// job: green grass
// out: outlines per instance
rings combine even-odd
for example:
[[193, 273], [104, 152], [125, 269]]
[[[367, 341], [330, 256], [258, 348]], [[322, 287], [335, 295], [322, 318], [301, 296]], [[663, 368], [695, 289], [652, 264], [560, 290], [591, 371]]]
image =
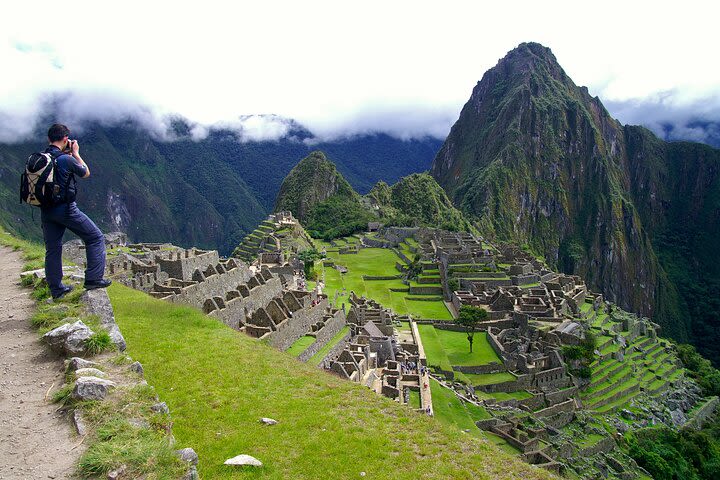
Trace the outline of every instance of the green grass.
[[515, 399], [516, 400], [522, 400], [530, 398], [534, 395], [526, 391], [520, 391], [507, 393], [503, 392], [486, 393], [478, 390], [475, 391], [476, 395], [481, 399], [493, 399], [499, 401], [503, 401]]
[[[363, 386], [342, 380], [306, 364], [293, 361], [291, 357], [232, 329], [192, 308], [166, 303], [125, 287], [114, 284], [109, 290], [117, 321], [128, 343], [128, 353], [143, 364], [147, 381], [154, 386], [161, 399], [169, 405], [178, 447], [191, 446], [200, 454], [199, 472], [202, 478], [305, 479], [328, 478], [328, 471], [335, 478], [358, 478], [363, 471], [370, 478], [397, 478], [398, 472], [408, 478], [442, 479], [511, 478], [554, 478], [549, 473], [525, 464], [490, 445], [374, 393]], [[242, 453], [251, 454], [265, 463], [261, 469], [236, 469], [222, 464], [226, 459]], [[267, 427], [258, 422], [261, 417], [271, 417], [279, 421], [278, 425]]]
[[[489, 414], [484, 408], [468, 403], [464, 403], [451, 391], [443, 387], [436, 381], [431, 379], [431, 392], [433, 400], [433, 412], [435, 417], [441, 422], [467, 432], [471, 436], [488, 440], [499, 448], [507, 453], [515, 455], [519, 453], [519, 450], [509, 444], [502, 438], [490, 432], [482, 431], [475, 425], [475, 421], [491, 418]], [[503, 475], [496, 478], [507, 478]]]
[[417, 409], [421, 407], [420, 392], [417, 390], [410, 390], [409, 393], [409, 407]]
[[[359, 249], [359, 253], [341, 255], [337, 252], [328, 251], [326, 260], [330, 260], [347, 268], [349, 273], [340, 274], [337, 269], [330, 267], [324, 267], [322, 261], [316, 262], [315, 268], [324, 279], [326, 287], [324, 291], [332, 301], [335, 297], [336, 292], [344, 290], [346, 294], [338, 297], [335, 305], [339, 307], [343, 302], [347, 304], [350, 291], [354, 291], [357, 295], [371, 298], [400, 315], [411, 315], [416, 318], [426, 318], [444, 320], [452, 320], [452, 316], [443, 301], [423, 301], [407, 299], [407, 294], [403, 292], [392, 292], [390, 288], [401, 289], [407, 288], [400, 279], [388, 280], [364, 280], [362, 276], [395, 276], [399, 273], [395, 268], [396, 262], [401, 262], [400, 258], [390, 249], [374, 248]], [[311, 281], [310, 286], [315, 286]]]
[[493, 362], [502, 363], [501, 359], [492, 348], [487, 338], [487, 332], [476, 332], [474, 336], [473, 347], [473, 353], [469, 352], [469, 344], [466, 333], [439, 329], [434, 330], [441, 343], [452, 365], [461, 366], [485, 365]]
[[434, 366], [446, 371], [452, 371], [452, 365], [438, 336], [437, 331], [432, 325], [418, 324], [418, 329], [423, 345], [427, 359], [428, 366]]
[[304, 351], [312, 344], [315, 342], [315, 337], [309, 335], [305, 335], [299, 338], [286, 352], [296, 357], [300, 355]]
[[501, 383], [509, 381], [515, 380], [515, 376], [508, 372], [498, 372], [500, 373], [480, 374], [465, 374], [468, 378], [473, 386], [482, 385], [489, 385]]
[[[91, 438], [86, 442], [87, 448], [78, 462], [78, 470], [83, 478], [91, 478], [106, 477], [108, 472], [125, 464], [127, 478], [163, 479], [180, 478], [188, 468], [175, 454], [175, 447], [167, 440], [166, 431], [172, 423], [169, 415], [151, 412], [150, 407], [157, 401], [153, 387], [140, 385], [131, 388], [120, 387], [103, 402], [83, 402], [82, 406], [85, 418], [92, 419], [95, 431], [90, 434]], [[139, 428], [127, 421], [132, 418], [146, 422], [150, 428]]]
[[318, 365], [325, 357], [330, 351], [349, 331], [349, 327], [345, 326], [329, 341], [314, 355], [307, 362], [312, 365]]

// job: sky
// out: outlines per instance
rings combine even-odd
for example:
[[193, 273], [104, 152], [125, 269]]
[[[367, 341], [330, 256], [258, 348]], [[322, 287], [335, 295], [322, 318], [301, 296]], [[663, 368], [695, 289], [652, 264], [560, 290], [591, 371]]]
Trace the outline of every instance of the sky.
[[289, 133], [286, 118], [297, 120], [321, 140], [381, 131], [402, 139], [432, 136], [443, 140], [482, 74], [519, 43], [532, 40], [551, 48], [568, 75], [604, 102], [612, 114], [624, 123], [643, 124], [657, 131], [671, 123], [675, 134], [702, 141], [704, 132], [693, 130], [698, 122], [720, 122], [720, 63], [717, 55], [720, 2], [687, 0], [683, 2], [641, 1], [565, 2], [515, 1], [509, 2], [396, 0], [351, 2], [345, 1], [138, 1], [108, 2], [100, 0], [52, 2], [25, 0], [3, 5], [3, 27], [0, 31], [0, 142], [27, 139], [52, 100], [66, 124], [73, 125], [89, 120], [111, 122], [131, 118], [162, 136], [171, 115], [181, 115], [195, 124], [192, 134], [201, 139], [211, 126], [234, 128], [247, 140], [273, 140]]

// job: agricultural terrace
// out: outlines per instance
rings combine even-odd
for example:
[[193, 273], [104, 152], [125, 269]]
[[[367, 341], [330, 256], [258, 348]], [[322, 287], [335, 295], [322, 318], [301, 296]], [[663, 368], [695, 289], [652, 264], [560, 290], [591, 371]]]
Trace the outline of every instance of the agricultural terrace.
[[[410, 315], [415, 318], [445, 320], [452, 320], [452, 316], [443, 302], [441, 295], [424, 295], [410, 294], [410, 286], [402, 283], [402, 275], [396, 268], [396, 263], [404, 263], [391, 249], [379, 248], [361, 248], [355, 253], [340, 253], [340, 248], [354, 245], [360, 241], [355, 237], [348, 237], [334, 241], [335, 245], [319, 241], [315, 242], [319, 250], [326, 250], [326, 258], [316, 262], [315, 267], [319, 278], [324, 281], [325, 287], [323, 291], [331, 300], [335, 299], [335, 305], [339, 307], [346, 302], [351, 291], [376, 301], [385, 307], [392, 309], [397, 315]], [[341, 273], [337, 266], [347, 268], [347, 273]]]

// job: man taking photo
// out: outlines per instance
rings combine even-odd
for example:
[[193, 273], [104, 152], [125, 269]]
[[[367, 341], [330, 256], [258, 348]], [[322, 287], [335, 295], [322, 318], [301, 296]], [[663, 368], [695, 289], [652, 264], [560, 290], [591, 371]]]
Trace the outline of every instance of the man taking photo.
[[77, 191], [75, 177], [89, 178], [90, 170], [80, 155], [80, 149], [77, 140], [69, 140], [70, 131], [64, 124], [53, 124], [48, 131], [48, 139], [50, 144], [45, 151], [56, 158], [56, 183], [59, 187], [52, 206], [42, 208], [41, 216], [44, 240], [46, 250], [45, 265], [46, 279], [53, 299], [60, 299], [73, 289], [62, 284], [62, 241], [66, 228], [75, 234], [85, 243], [87, 262], [84, 285], [86, 289], [106, 288], [111, 284], [110, 280], [103, 278], [106, 258], [104, 236], [98, 227], [76, 206], [75, 199]]

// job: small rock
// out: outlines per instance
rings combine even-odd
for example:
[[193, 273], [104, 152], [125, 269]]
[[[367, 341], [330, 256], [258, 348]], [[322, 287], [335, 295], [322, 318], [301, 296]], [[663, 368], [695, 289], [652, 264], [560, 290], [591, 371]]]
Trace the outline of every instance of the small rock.
[[109, 480], [117, 480], [121, 478], [125, 473], [127, 469], [127, 465], [122, 465], [121, 467], [108, 473], [107, 478]]
[[74, 374], [78, 377], [87, 376], [92, 376], [102, 378], [107, 378], [107, 374], [96, 368], [88, 367], [86, 368], [81, 368], [76, 370]]
[[271, 418], [264, 417], [260, 419], [260, 422], [266, 425], [276, 425], [278, 422], [275, 420]]
[[72, 394], [72, 398], [79, 400], [103, 400], [106, 396], [110, 389], [116, 386], [114, 382], [101, 378], [90, 376], [77, 378]]
[[135, 418], [131, 418], [127, 420], [129, 424], [138, 429], [148, 429], [151, 427], [150, 426], [149, 422], [143, 419]]
[[144, 370], [142, 364], [138, 361], [134, 361], [128, 368], [132, 371], [140, 375], [144, 375]]
[[[85, 341], [92, 336], [94, 332], [81, 321], [78, 320], [73, 323], [66, 323], [46, 333], [43, 338], [56, 353], [75, 355], [85, 352]], [[75, 320], [69, 318], [65, 320]]]
[[361, 473], [360, 471], [360, 476], [362, 477], [366, 476], [366, 472], [362, 471]]
[[151, 406], [151, 411], [158, 413], [169, 414], [169, 409], [166, 403], [165, 402], [161, 402]]
[[67, 363], [67, 371], [74, 371], [85, 368], [91, 368], [99, 366], [96, 362], [89, 361], [79, 357], [72, 357]]
[[199, 458], [196, 452], [191, 448], [185, 448], [175, 451], [176, 455], [178, 455], [180, 459], [193, 465], [197, 465]]
[[195, 466], [192, 466], [184, 476], [183, 476], [181, 480], [198, 480], [200, 479], [199, 475]]
[[224, 462], [225, 465], [242, 466], [246, 465], [260, 467], [262, 466], [262, 462], [255, 458], [249, 455], [242, 454], [235, 457], [229, 459]]
[[72, 422], [76, 429], [78, 435], [83, 436], [87, 435], [87, 426], [85, 422], [81, 411], [77, 409], [73, 411], [72, 418]]

